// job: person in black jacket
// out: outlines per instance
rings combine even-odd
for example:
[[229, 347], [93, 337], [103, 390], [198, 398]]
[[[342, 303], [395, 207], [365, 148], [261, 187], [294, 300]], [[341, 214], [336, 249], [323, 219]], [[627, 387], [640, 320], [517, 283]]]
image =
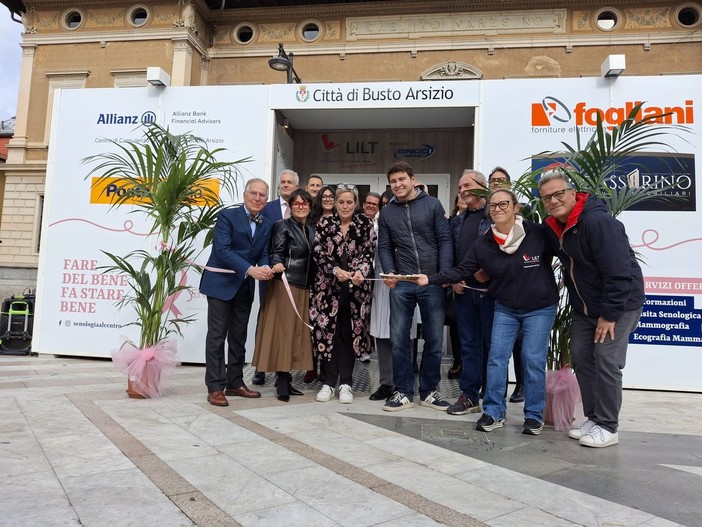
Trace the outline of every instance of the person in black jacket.
[[[309, 290], [312, 278], [312, 252], [314, 241], [314, 230], [308, 221], [312, 198], [306, 190], [298, 189], [293, 191], [288, 201], [292, 217], [277, 222], [273, 225], [268, 259], [276, 278], [268, 284], [259, 316], [254, 355], [252, 363], [260, 372], [277, 371], [277, 399], [288, 402], [290, 395], [303, 395], [292, 386], [290, 371], [299, 369], [308, 370], [313, 367], [310, 329], [305, 325], [309, 323]], [[284, 271], [295, 305], [294, 309], [282, 278]]]
[[573, 365], [580, 388], [586, 423], [569, 431], [569, 437], [579, 440], [581, 445], [591, 447], [607, 447], [618, 443], [618, 419], [622, 401], [622, 370], [625, 365], [629, 335], [637, 327], [645, 298], [642, 272], [631, 247], [623, 224], [610, 215], [604, 202], [592, 195], [576, 191], [561, 167], [545, 171], [539, 181], [539, 192], [546, 210], [551, 215], [544, 221], [548, 227], [549, 239], [565, 270], [563, 274], [573, 310], [573, 318], [571, 348]]
[[[380, 211], [378, 253], [382, 267], [387, 274], [410, 275], [448, 270], [452, 263], [452, 246], [448, 223], [442, 206], [439, 200], [416, 188], [416, 179], [412, 168], [407, 162], [399, 162], [392, 165], [386, 173], [394, 198]], [[397, 411], [414, 406], [414, 377], [410, 339], [410, 328], [415, 307], [419, 305], [422, 321], [424, 345], [419, 376], [419, 390], [421, 405], [444, 411], [451, 405], [441, 397], [437, 389], [441, 376], [441, 359], [446, 296], [443, 288], [437, 286], [421, 289], [414, 282], [405, 280], [386, 279], [385, 283], [390, 289], [390, 337], [392, 345], [394, 382], [396, 390], [383, 409], [387, 411]]]
[[429, 277], [421, 275], [417, 284], [453, 284], [479, 273], [489, 276], [488, 294], [495, 299], [494, 315], [488, 361], [486, 390], [483, 402], [483, 414], [477, 423], [477, 429], [486, 432], [502, 427], [506, 416], [506, 402], [505, 398], [508, 364], [516, 338], [521, 334], [525, 400], [523, 434], [538, 435], [543, 427], [543, 413], [545, 406], [545, 374], [549, 335], [555, 315], [558, 293], [551, 265], [552, 255], [546, 241], [546, 229], [541, 225], [524, 220], [519, 214], [519, 206], [514, 192], [502, 188], [491, 195], [488, 206], [493, 223], [490, 230], [475, 242], [460, 264], [448, 271], [434, 274]]

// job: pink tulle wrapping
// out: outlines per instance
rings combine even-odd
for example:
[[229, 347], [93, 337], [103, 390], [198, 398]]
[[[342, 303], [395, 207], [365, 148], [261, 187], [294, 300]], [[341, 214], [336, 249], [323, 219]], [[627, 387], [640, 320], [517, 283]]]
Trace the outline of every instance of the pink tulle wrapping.
[[546, 376], [546, 407], [544, 413], [544, 422], [553, 425], [557, 431], [567, 432], [573, 426], [573, 422], [582, 416], [582, 402], [578, 383], [572, 369], [568, 365], [558, 370], [548, 370]]
[[148, 398], [160, 398], [162, 381], [181, 363], [176, 354], [176, 343], [172, 340], [164, 340], [151, 347], [140, 349], [130, 341], [125, 341], [118, 350], [112, 351], [112, 359], [116, 368], [127, 375], [132, 384], [133, 390]]

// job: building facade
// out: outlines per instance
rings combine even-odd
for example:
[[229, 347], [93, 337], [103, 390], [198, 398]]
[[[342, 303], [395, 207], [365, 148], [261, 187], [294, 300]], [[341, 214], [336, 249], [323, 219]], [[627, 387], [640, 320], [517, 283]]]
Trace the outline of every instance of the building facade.
[[[34, 286], [39, 255], [42, 211], [55, 90], [112, 87], [126, 88], [147, 85], [147, 67], [159, 67], [169, 75], [171, 86], [212, 86], [236, 84], [272, 84], [301, 79], [305, 83], [330, 83], [329, 98], [334, 96], [333, 83], [439, 80], [445, 82], [491, 79], [600, 76], [603, 62], [610, 54], [626, 56], [626, 75], [672, 75], [702, 72], [702, 5], [686, 1], [529, 1], [473, 2], [447, 0], [339, 2], [329, 1], [249, 1], [158, 0], [150, 2], [111, 0], [1, 2], [20, 17], [24, 27], [18, 107], [14, 135], [8, 145], [7, 162], [0, 165], [0, 291], [3, 295]], [[421, 143], [416, 121], [403, 124], [375, 120], [367, 114], [363, 123], [348, 115], [334, 123], [290, 118], [289, 134], [296, 134], [296, 144], [302, 149], [316, 141], [320, 131], [337, 130], [358, 150], [379, 140], [386, 143], [401, 127], [411, 143]], [[447, 116], [426, 116], [421, 128], [456, 154], [433, 159], [432, 172], [446, 172], [455, 177], [462, 167], [472, 166], [473, 129], [469, 113], [461, 122], [446, 124]], [[296, 155], [294, 166], [304, 179], [311, 173], [337, 171], [317, 164], [314, 155]], [[268, 66], [268, 59], [279, 55], [279, 43], [295, 69], [289, 76]], [[347, 169], [360, 175], [378, 171], [359, 165]], [[377, 151], [378, 163], [390, 163], [387, 154]], [[275, 174], [263, 175], [273, 181]]]

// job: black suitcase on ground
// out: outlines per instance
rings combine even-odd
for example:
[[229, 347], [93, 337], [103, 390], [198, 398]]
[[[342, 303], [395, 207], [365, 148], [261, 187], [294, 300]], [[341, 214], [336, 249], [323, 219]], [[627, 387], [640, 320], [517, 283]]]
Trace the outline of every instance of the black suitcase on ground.
[[0, 314], [0, 354], [7, 355], [28, 355], [31, 351], [31, 344], [33, 327], [34, 305], [35, 296], [31, 294], [15, 295], [4, 300]]

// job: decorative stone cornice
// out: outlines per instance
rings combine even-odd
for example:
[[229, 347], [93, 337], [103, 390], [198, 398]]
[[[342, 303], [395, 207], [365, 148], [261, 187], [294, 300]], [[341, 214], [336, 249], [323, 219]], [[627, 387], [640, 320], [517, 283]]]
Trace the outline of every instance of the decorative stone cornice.
[[31, 46], [61, 44], [72, 44], [118, 42], [130, 42], [164, 40], [186, 40], [204, 56], [208, 45], [188, 28], [164, 28], [150, 30], [137, 33], [129, 30], [100, 31], [82, 32], [78, 33], [74, 32], [29, 35], [25, 35], [23, 46]]
[[[286, 51], [294, 52], [295, 56], [345, 55], [379, 53], [470, 50], [481, 49], [488, 50], [492, 48], [496, 51], [501, 49], [562, 47], [571, 51], [583, 46], [603, 46], [650, 45], [702, 42], [702, 32], [687, 32], [683, 35], [679, 32], [670, 31], [654, 33], [614, 35], [610, 33], [606, 34], [530, 36], [512, 36], [486, 37], [482, 39], [421, 39], [401, 42], [393, 41], [377, 42], [359, 41], [342, 44], [333, 44], [311, 47], [304, 45], [286, 45]], [[221, 47], [209, 48], [207, 56], [211, 58], [270, 57], [276, 55], [276, 49], [270, 46], [244, 47], [240, 46], [229, 48]]]

